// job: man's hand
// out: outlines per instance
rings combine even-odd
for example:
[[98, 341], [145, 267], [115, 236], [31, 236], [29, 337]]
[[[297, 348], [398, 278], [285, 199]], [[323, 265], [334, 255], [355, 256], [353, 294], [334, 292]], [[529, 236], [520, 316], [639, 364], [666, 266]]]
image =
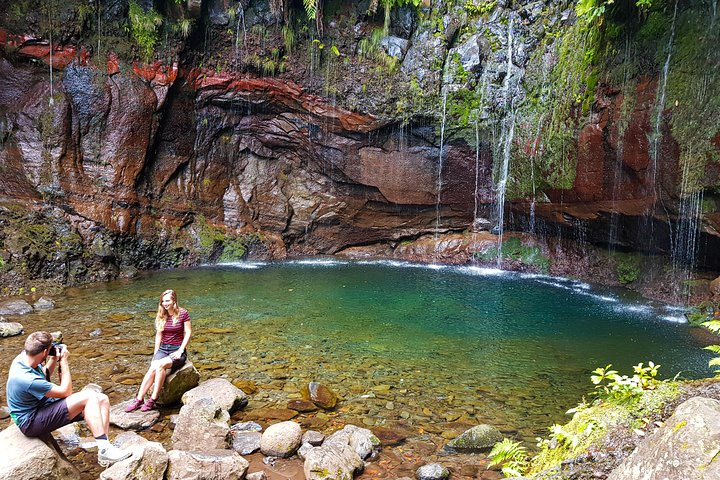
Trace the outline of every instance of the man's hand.
[[69, 351], [66, 345], [63, 345], [63, 347], [60, 354], [59, 359], [60, 362], [68, 362], [69, 360]]

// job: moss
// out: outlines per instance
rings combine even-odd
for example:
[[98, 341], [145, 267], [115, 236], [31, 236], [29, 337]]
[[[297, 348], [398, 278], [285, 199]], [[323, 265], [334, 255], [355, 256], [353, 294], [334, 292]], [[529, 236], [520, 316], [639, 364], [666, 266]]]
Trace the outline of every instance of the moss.
[[[519, 261], [527, 265], [533, 266], [543, 273], [549, 271], [550, 263], [549, 258], [543, 255], [539, 247], [523, 245], [519, 238], [513, 237], [503, 242], [502, 247], [502, 258], [506, 260]], [[476, 258], [487, 261], [492, 261], [498, 257], [498, 247], [493, 247], [482, 253], [476, 254]]]
[[612, 258], [614, 258], [617, 277], [617, 280], [622, 284], [626, 285], [635, 282], [639, 277], [641, 271], [642, 261], [642, 256], [635, 254], [616, 252], [612, 254]]

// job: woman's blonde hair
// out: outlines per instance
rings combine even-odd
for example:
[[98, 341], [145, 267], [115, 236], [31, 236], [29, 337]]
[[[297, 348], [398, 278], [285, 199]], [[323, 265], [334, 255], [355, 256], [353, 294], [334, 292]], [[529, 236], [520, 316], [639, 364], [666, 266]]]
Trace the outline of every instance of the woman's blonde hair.
[[[165, 327], [168, 317], [172, 316], [174, 322], [178, 320], [180, 311], [177, 302], [177, 294], [173, 290], [169, 289], [161, 294], [159, 301], [158, 308], [155, 320], [156, 331], [163, 331]], [[173, 303], [169, 309], [165, 309], [162, 304], [162, 298], [167, 295], [171, 295]]]

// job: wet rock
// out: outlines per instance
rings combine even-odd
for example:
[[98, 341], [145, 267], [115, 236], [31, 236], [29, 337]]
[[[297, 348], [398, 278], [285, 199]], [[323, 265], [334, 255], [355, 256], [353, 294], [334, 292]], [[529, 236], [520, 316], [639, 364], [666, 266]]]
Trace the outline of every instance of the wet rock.
[[261, 440], [262, 434], [255, 431], [231, 431], [231, 443], [232, 449], [239, 453], [241, 455], [249, 455], [261, 449]]
[[502, 440], [503, 436], [498, 429], [490, 425], [482, 424], [474, 427], [466, 431], [456, 438], [446, 444], [445, 449], [449, 451], [463, 452], [468, 453], [485, 451], [491, 449], [494, 444]]
[[169, 459], [165, 480], [183, 480], [193, 478], [211, 480], [222, 480], [229, 479], [238, 480], [244, 478], [250, 463], [236, 452], [231, 450], [211, 450], [202, 452], [173, 450], [168, 453]]
[[200, 377], [199, 373], [192, 363], [188, 361], [184, 366], [167, 377], [158, 397], [158, 403], [161, 405], [172, 405], [180, 402], [185, 394], [198, 385]]
[[307, 443], [313, 446], [320, 446], [325, 439], [325, 435], [319, 432], [311, 430], [307, 430], [303, 435], [302, 440], [302, 444]]
[[24, 328], [22, 324], [16, 322], [12, 322], [0, 321], [0, 337], [7, 337], [19, 335], [23, 333]]
[[380, 448], [380, 441], [370, 430], [352, 425], [346, 425], [340, 430], [332, 434], [325, 439], [323, 445], [332, 444], [347, 445], [351, 446], [354, 450], [363, 460], [377, 453]]
[[246, 475], [245, 479], [248, 480], [267, 480], [267, 476], [264, 471], [260, 471], [258, 472], [254, 472]]
[[51, 298], [43, 296], [39, 299], [32, 305], [35, 310], [47, 310], [55, 308], [55, 302]]
[[67, 480], [80, 478], [80, 473], [75, 466], [69, 463], [53, 439], [51, 435], [41, 438], [27, 438], [16, 425], [12, 424], [0, 433], [0, 449], [3, 459], [0, 463], [0, 480], [43, 479]]
[[631, 455], [627, 458], [608, 476], [608, 480], [626, 480], [676, 478], [691, 479], [713, 479], [720, 478], [720, 463], [715, 459], [720, 448], [720, 401], [703, 397], [694, 397], [679, 405], [673, 415], [654, 433], [642, 441]]
[[292, 400], [287, 403], [287, 408], [293, 410], [300, 412], [309, 412], [316, 411], [318, 407], [310, 401], [304, 400]]
[[151, 442], [133, 432], [125, 432], [116, 438], [115, 442], [121, 449], [130, 449], [133, 453], [128, 459], [115, 463], [100, 474], [100, 480], [123, 480], [127, 479], [146, 480], [162, 480], [167, 469], [169, 456], [162, 444], [158, 442]]
[[269, 426], [262, 435], [261, 442], [261, 450], [264, 455], [269, 456], [285, 458], [292, 456], [300, 446], [302, 435], [300, 425], [294, 422], [286, 421]]
[[373, 434], [380, 440], [381, 446], [395, 446], [400, 444], [404, 442], [408, 435], [402, 431], [396, 429], [385, 427], [374, 427], [372, 430]]
[[445, 467], [437, 463], [432, 463], [421, 466], [416, 472], [416, 480], [445, 480], [449, 478], [450, 474], [449, 470]]
[[184, 405], [181, 409], [172, 437], [173, 448], [177, 450], [198, 451], [207, 451], [228, 448], [226, 438], [230, 429], [228, 423], [230, 417], [227, 410], [216, 404], [211, 398], [203, 397], [190, 404]]
[[386, 54], [397, 59], [402, 60], [402, 59], [407, 51], [409, 43], [408, 40], [401, 38], [392, 36], [388, 36], [383, 38], [380, 42], [380, 46], [385, 50]]
[[182, 399], [183, 404], [189, 404], [201, 398], [211, 398], [217, 405], [231, 413], [246, 406], [248, 402], [247, 397], [244, 392], [225, 379], [221, 378], [217, 378], [203, 382], [199, 385], [183, 394]]
[[337, 405], [337, 395], [327, 387], [317, 382], [310, 382], [307, 386], [302, 389], [303, 399], [309, 400], [319, 407], [327, 410], [332, 409]]
[[299, 413], [297, 411], [288, 409], [264, 408], [255, 409], [247, 413], [244, 420], [277, 420], [286, 421], [296, 417]]
[[247, 395], [252, 395], [258, 391], [258, 388], [255, 382], [248, 380], [236, 380], [231, 383], [241, 390]]
[[23, 300], [11, 300], [0, 303], [0, 315], [24, 315], [33, 312], [33, 308], [27, 301]]
[[255, 422], [249, 421], [247, 422], [243, 422], [235, 424], [231, 426], [231, 431], [236, 432], [234, 431], [243, 432], [262, 432], [262, 426]]
[[362, 471], [364, 464], [362, 460], [350, 445], [333, 444], [312, 448], [305, 453], [304, 470], [305, 476], [307, 480], [337, 480], [352, 479], [356, 473]]
[[160, 419], [160, 413], [157, 409], [143, 412], [139, 409], [129, 413], [125, 411], [126, 406], [130, 404], [133, 400], [131, 399], [111, 407], [110, 412], [110, 423], [125, 430], [143, 430], [148, 428], [155, 424]]

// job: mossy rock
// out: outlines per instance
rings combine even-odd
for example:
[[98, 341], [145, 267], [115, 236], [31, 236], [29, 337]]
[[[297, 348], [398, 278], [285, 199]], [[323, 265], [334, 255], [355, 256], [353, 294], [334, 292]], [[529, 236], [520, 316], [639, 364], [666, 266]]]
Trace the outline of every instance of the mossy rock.
[[490, 425], [482, 424], [471, 428], [445, 445], [445, 449], [452, 452], [476, 453], [490, 450], [494, 444], [502, 440], [503, 436], [498, 429]]

